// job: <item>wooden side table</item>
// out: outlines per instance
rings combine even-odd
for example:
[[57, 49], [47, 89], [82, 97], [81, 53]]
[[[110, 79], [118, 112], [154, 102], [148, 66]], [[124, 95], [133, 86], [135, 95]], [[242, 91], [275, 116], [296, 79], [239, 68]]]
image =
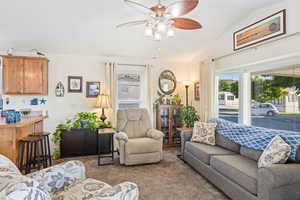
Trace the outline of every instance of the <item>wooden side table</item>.
[[[104, 129], [98, 129], [97, 139], [98, 153], [98, 166], [100, 166], [114, 164], [114, 138], [115, 130], [114, 130], [110, 128], [106, 128]], [[110, 139], [106, 141], [111, 142], [111, 155], [101, 155], [101, 137], [103, 137], [104, 136], [108, 136]], [[101, 158], [108, 158], [106, 157], [111, 158], [111, 161], [109, 162], [105, 162], [101, 163]]]

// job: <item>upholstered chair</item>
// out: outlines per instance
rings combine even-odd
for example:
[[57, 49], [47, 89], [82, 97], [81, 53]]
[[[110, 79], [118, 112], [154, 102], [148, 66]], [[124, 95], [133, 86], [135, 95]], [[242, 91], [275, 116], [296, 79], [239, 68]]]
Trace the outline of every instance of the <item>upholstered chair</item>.
[[129, 165], [135, 165], [153, 163], [157, 163], [161, 161], [163, 156], [163, 150], [162, 152], [163, 142], [163, 136], [164, 136], [162, 132], [152, 128], [150, 118], [147, 109], [123, 109], [117, 111], [117, 131], [116, 138], [118, 142], [118, 148], [120, 155], [120, 164]]
[[86, 169], [83, 163], [79, 161], [70, 161], [60, 164], [26, 175], [27, 176], [22, 175], [18, 168], [6, 157], [0, 154], [0, 200], [81, 200], [85, 199], [96, 200], [138, 200], [139, 194], [138, 186], [134, 183], [126, 182], [111, 186], [101, 181], [86, 177]]

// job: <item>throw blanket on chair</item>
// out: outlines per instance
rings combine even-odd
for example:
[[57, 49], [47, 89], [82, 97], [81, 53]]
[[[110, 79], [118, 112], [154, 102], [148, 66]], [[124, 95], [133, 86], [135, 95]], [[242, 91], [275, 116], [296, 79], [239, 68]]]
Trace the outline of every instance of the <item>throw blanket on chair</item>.
[[213, 119], [208, 122], [214, 122], [218, 124], [216, 129], [218, 133], [224, 136], [238, 144], [250, 148], [258, 150], [264, 150], [268, 144], [275, 136], [279, 135], [291, 146], [292, 150], [290, 157], [290, 160], [296, 161], [297, 148], [300, 146], [300, 133], [296, 132], [270, 129], [252, 126], [250, 126], [234, 123], [226, 120], [220, 119]]

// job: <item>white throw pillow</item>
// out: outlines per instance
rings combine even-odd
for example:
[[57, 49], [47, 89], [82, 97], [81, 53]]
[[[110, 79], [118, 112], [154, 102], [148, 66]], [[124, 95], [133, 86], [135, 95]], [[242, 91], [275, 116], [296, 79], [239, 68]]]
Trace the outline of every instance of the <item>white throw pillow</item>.
[[269, 167], [273, 165], [274, 164], [285, 164], [288, 159], [291, 153], [291, 147], [279, 136], [275, 136], [277, 137], [274, 137], [270, 143], [269, 143], [259, 159], [258, 164], [258, 168], [267, 167]]
[[215, 129], [217, 125], [216, 123], [215, 123], [196, 122], [195, 122], [193, 130], [193, 132], [191, 140], [193, 142], [203, 143], [211, 145], [215, 145], [216, 144], [215, 133]]

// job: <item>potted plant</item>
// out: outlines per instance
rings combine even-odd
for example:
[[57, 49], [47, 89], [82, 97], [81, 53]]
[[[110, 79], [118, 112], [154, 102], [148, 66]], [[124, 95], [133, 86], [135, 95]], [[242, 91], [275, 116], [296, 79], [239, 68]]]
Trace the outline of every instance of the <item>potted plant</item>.
[[[97, 129], [101, 127], [105, 127], [110, 128], [112, 127], [110, 122], [104, 122], [100, 121], [96, 113], [82, 112], [74, 116], [74, 118], [66, 121], [66, 123], [59, 124], [56, 128], [54, 135], [52, 139], [55, 145], [55, 150], [53, 154], [53, 158], [57, 159], [61, 157], [78, 156], [89, 155], [93, 155], [97, 154]], [[109, 149], [109, 147], [102, 147], [105, 149]]]
[[186, 128], [192, 128], [194, 125], [195, 121], [198, 121], [200, 118], [198, 114], [197, 115], [197, 110], [192, 106], [184, 106], [181, 108], [181, 112], [180, 116], [183, 121]]

